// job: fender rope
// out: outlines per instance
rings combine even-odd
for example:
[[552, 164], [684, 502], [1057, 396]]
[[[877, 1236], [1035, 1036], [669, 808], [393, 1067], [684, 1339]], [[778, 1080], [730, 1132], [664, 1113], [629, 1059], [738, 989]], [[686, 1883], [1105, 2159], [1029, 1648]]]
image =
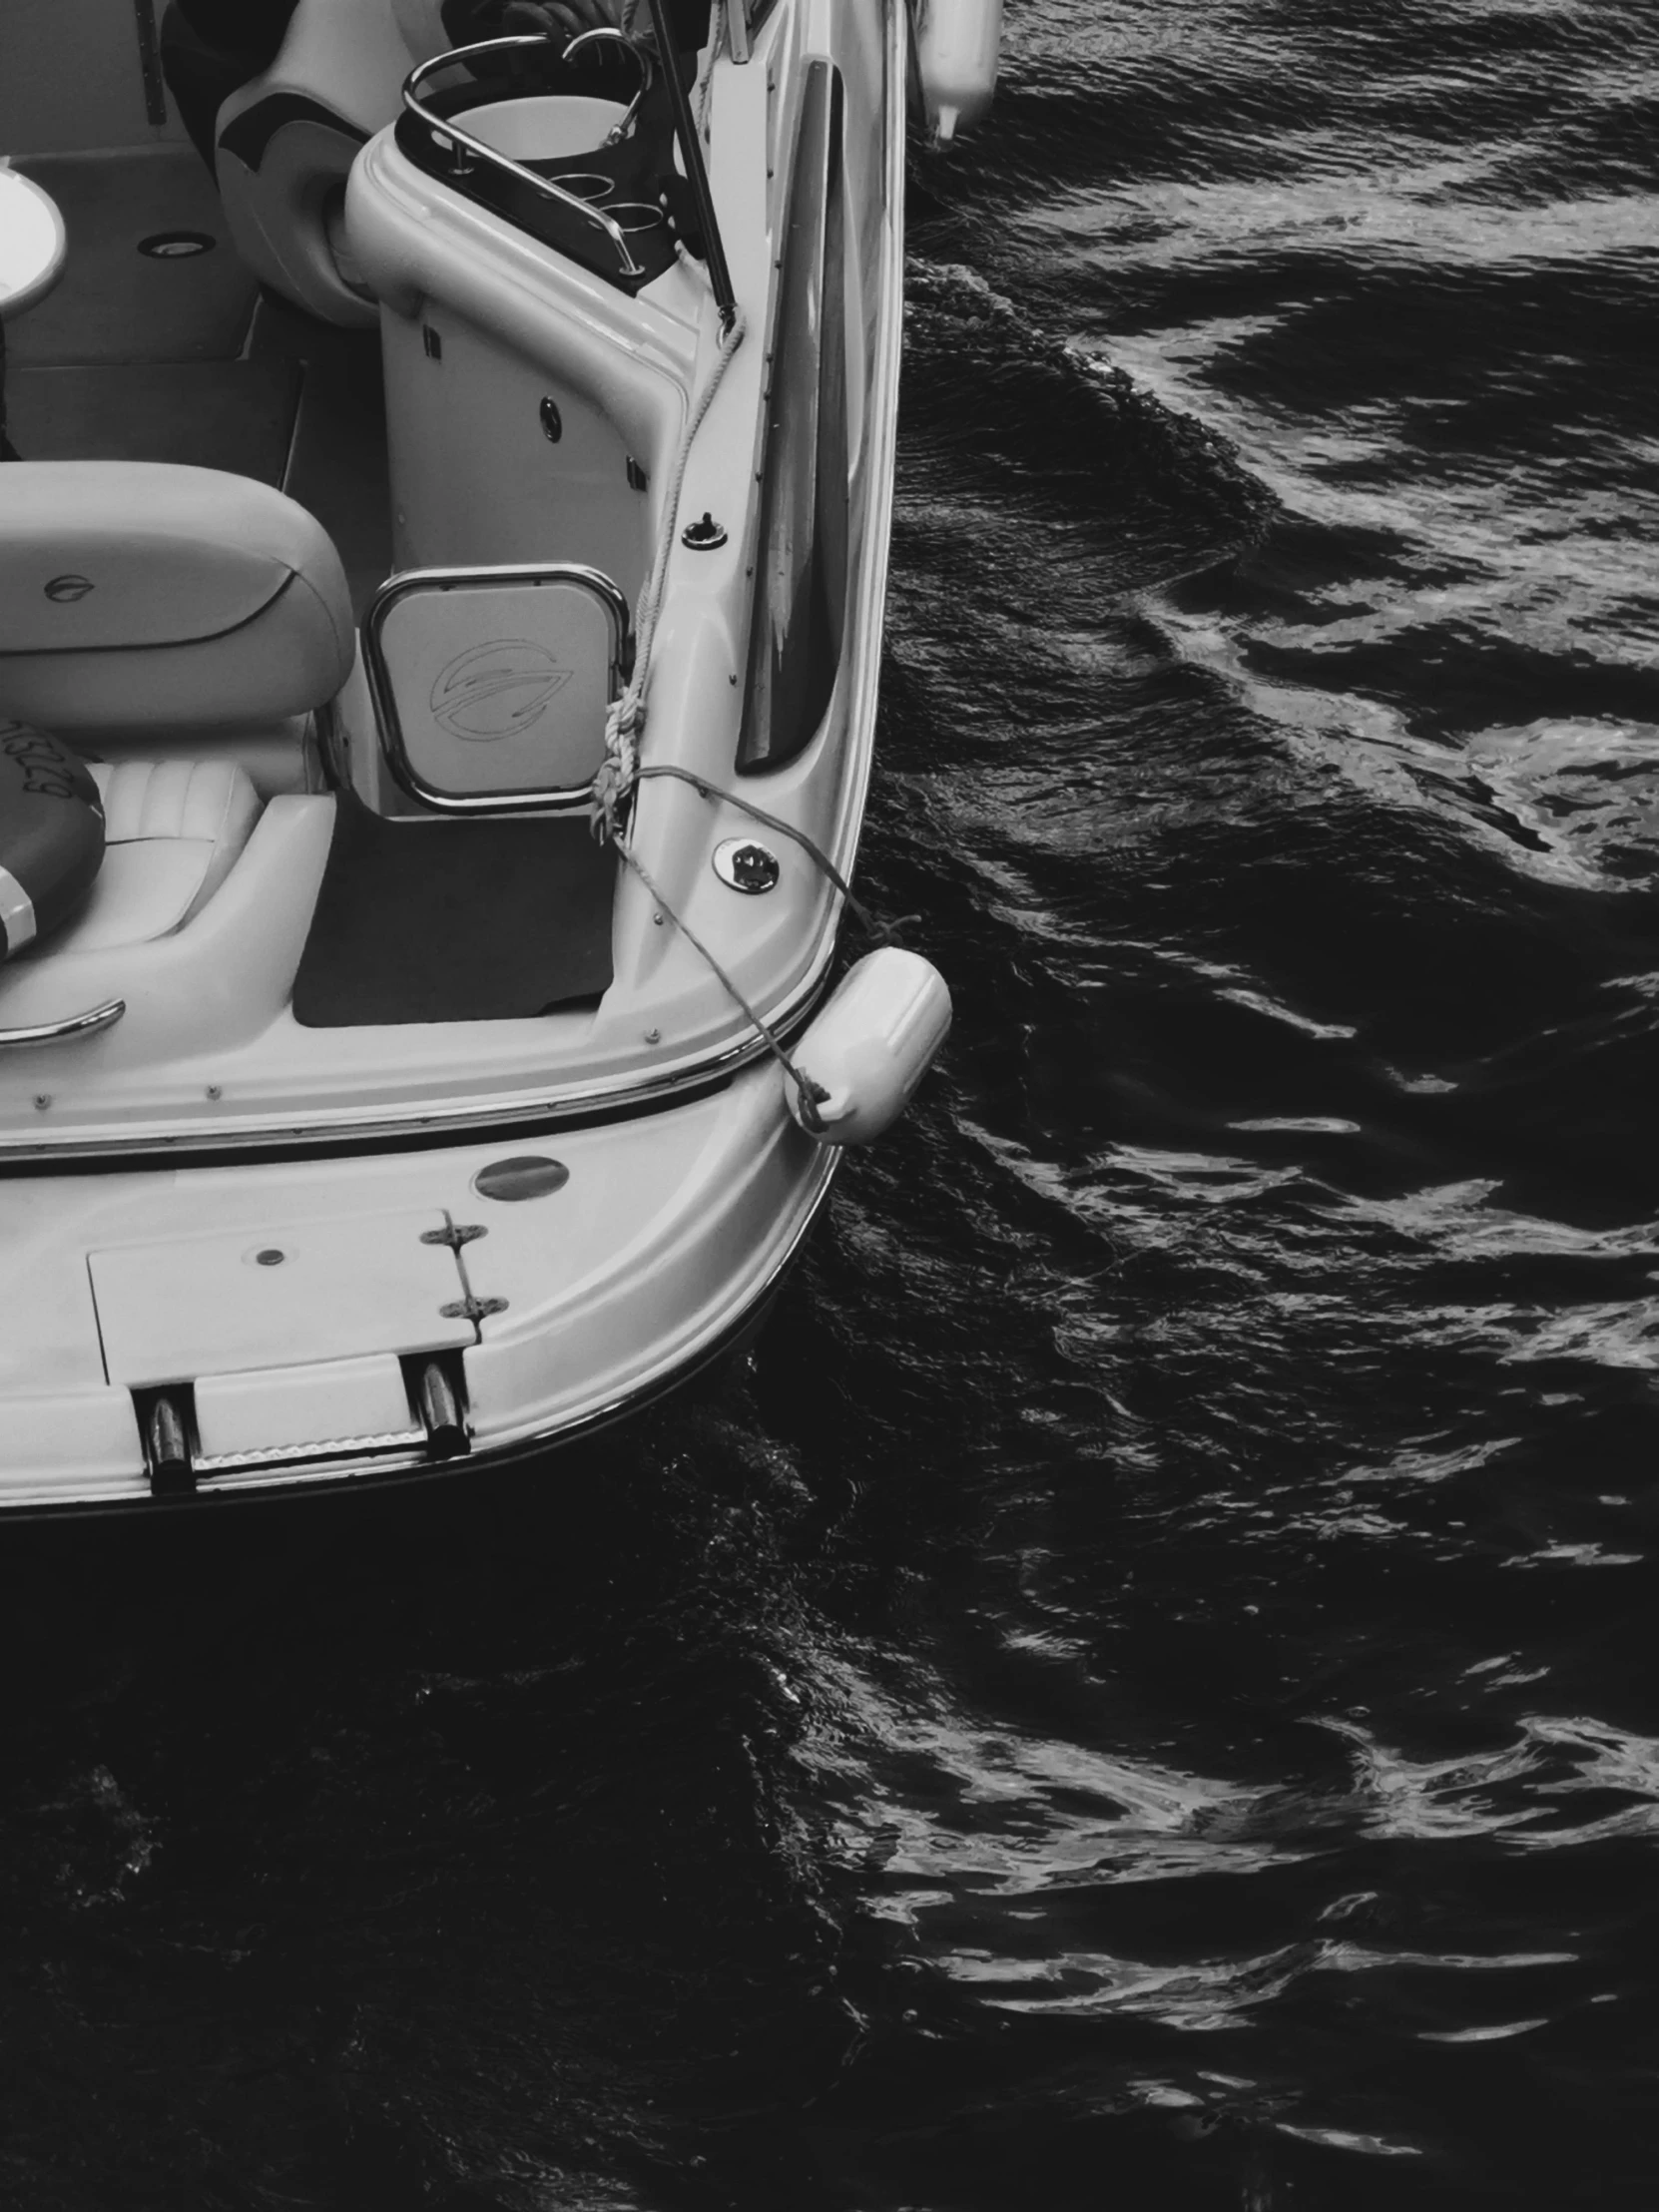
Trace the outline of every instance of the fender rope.
[[623, 837], [615, 838], [616, 849], [656, 902], [701, 956], [762, 1039], [797, 1091], [799, 1119], [810, 1133], [823, 1132], [824, 1122], [818, 1108], [830, 1094], [795, 1064], [777, 1033], [744, 994], [716, 956], [671, 905], [648, 870]]
[[804, 848], [821, 870], [840, 893], [848, 909], [875, 945], [900, 942], [900, 932], [906, 925], [920, 920], [919, 914], [902, 915], [889, 922], [880, 923], [852, 891], [850, 885], [820, 845], [805, 831], [729, 790], [716, 786], [693, 772], [672, 764], [641, 766], [636, 771], [635, 783], [656, 777], [682, 781], [698, 791], [705, 799], [725, 803], [779, 833], [788, 836]]
[[694, 441], [747, 331], [747, 319], [740, 308], [731, 329], [721, 336], [717, 360], [683, 433], [664, 513], [664, 523], [653, 567], [638, 609], [634, 665], [628, 684], [607, 711], [603, 761], [594, 778], [589, 813], [594, 833], [601, 842], [617, 840], [620, 817], [639, 775], [639, 735], [645, 723], [645, 695], [670, 554], [674, 543], [680, 505]]
[[696, 119], [699, 132], [707, 143], [709, 135], [709, 114], [711, 106], [715, 67], [719, 58], [726, 27], [726, 0], [714, 0], [710, 25], [709, 65], [702, 82], [699, 106]]

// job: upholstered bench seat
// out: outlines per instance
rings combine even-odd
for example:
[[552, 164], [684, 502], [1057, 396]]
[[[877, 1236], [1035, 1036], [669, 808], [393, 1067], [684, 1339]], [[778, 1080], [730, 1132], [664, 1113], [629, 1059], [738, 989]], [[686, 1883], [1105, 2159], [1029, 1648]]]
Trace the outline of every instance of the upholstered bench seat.
[[52, 936], [47, 952], [86, 951], [146, 942], [178, 930], [207, 904], [245, 848], [263, 805], [246, 770], [233, 762], [211, 760], [131, 761], [92, 764], [106, 816], [106, 848], [99, 872], [82, 910]]

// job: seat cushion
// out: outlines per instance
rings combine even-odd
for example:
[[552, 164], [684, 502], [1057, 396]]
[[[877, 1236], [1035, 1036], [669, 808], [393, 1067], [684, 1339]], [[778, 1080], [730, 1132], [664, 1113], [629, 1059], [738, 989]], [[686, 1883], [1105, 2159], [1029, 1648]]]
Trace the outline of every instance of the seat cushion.
[[51, 941], [49, 949], [86, 951], [149, 941], [180, 928], [211, 899], [245, 846], [263, 807], [248, 773], [237, 763], [213, 760], [126, 761], [91, 765], [105, 810], [106, 839], [103, 862], [85, 906]]

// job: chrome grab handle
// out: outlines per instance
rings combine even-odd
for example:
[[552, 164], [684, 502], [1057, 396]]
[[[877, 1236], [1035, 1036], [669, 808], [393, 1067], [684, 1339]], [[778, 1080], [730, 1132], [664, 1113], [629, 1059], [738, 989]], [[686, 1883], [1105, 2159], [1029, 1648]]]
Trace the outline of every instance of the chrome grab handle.
[[98, 1006], [55, 1022], [0, 1030], [0, 1048], [36, 1046], [100, 1033], [114, 1026], [126, 1012], [126, 1001], [113, 999]]
[[[426, 129], [482, 163], [574, 213], [604, 232], [617, 254], [622, 273], [630, 277], [644, 275], [644, 269], [635, 259], [622, 228], [601, 210], [499, 152], [425, 106], [419, 96], [426, 80], [438, 71], [482, 57], [533, 48], [546, 50], [556, 43], [549, 37], [526, 33], [450, 49], [419, 65], [406, 79], [402, 91], [402, 104]], [[464, 175], [471, 165], [457, 162], [457, 173]]]
[[564, 47], [562, 59], [567, 62], [582, 48], [595, 41], [619, 43], [640, 68], [640, 82], [638, 91], [622, 118], [607, 136], [604, 145], [609, 146], [619, 143], [632, 129], [639, 109], [655, 81], [655, 70], [650, 54], [625, 32], [610, 26], [600, 26], [577, 35]]

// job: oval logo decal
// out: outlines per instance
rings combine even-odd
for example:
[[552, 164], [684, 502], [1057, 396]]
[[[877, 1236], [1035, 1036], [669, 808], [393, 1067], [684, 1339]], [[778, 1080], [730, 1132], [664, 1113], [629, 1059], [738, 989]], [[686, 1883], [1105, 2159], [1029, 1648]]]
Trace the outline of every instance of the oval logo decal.
[[561, 665], [545, 647], [527, 640], [507, 640], [473, 648], [454, 659], [442, 671], [433, 687], [429, 705], [435, 720], [454, 737], [470, 742], [490, 742], [518, 735], [534, 726], [555, 694], [569, 681], [573, 671]]
[[569, 1179], [569, 1172], [562, 1162], [548, 1156], [522, 1155], [488, 1163], [473, 1178], [473, 1188], [482, 1196], [504, 1202], [518, 1202], [550, 1195], [562, 1188]]
[[57, 604], [77, 603], [95, 588], [90, 580], [78, 574], [64, 574], [50, 580], [44, 587], [45, 596]]
[[138, 252], [146, 257], [156, 259], [179, 259], [195, 257], [213, 251], [217, 243], [212, 235], [195, 232], [179, 231], [151, 235], [138, 242]]

